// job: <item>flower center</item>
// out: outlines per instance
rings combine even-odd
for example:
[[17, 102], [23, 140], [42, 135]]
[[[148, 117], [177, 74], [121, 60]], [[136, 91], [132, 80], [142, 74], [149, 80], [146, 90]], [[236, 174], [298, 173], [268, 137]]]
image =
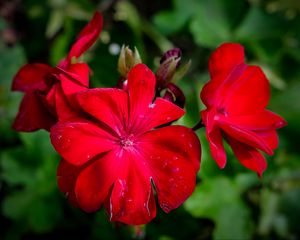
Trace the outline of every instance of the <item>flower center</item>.
[[132, 138], [131, 134], [130, 136], [128, 136], [120, 138], [119, 144], [124, 148], [127, 148], [133, 146], [134, 143], [132, 139]]
[[217, 110], [217, 112], [225, 116], [228, 116], [228, 114], [225, 108], [223, 107], [218, 107]]

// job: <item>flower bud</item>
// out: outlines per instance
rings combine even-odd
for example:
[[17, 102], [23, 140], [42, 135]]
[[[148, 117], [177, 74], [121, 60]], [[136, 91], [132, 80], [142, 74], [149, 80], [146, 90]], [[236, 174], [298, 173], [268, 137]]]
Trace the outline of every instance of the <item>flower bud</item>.
[[174, 84], [172, 83], [168, 83], [166, 87], [166, 91], [163, 97], [165, 99], [169, 101], [182, 108], [184, 107], [185, 103], [185, 98], [184, 94], [180, 88]]
[[121, 49], [120, 55], [118, 61], [118, 70], [121, 75], [122, 78], [127, 79], [127, 75], [131, 68], [137, 64], [142, 62], [138, 51], [135, 47], [133, 52], [127, 45], [125, 48], [124, 44]]
[[165, 89], [169, 82], [175, 82], [183, 77], [186, 73], [190, 67], [191, 63], [191, 61], [189, 61], [181, 67], [181, 50], [178, 48], [173, 48], [166, 52], [161, 59], [159, 68], [157, 69], [156, 76], [157, 80], [156, 87], [159, 92], [163, 89]]
[[167, 83], [171, 81], [175, 73], [177, 68], [179, 67], [181, 58], [181, 50], [178, 48], [174, 48], [169, 50], [162, 56], [162, 57], [160, 61], [160, 65], [156, 72], [157, 82], [157, 89], [160, 90], [165, 88], [167, 84]]

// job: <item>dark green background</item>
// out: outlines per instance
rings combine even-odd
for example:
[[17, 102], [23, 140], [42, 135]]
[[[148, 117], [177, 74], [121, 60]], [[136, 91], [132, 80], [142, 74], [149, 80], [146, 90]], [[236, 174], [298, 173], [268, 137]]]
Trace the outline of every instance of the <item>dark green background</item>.
[[[296, 0], [178, 0], [156, 1], [137, 0], [133, 1], [61, 0], [22, 0], [1, 0], [0, 5], [0, 195], [1, 202], [0, 239], [129, 239], [133, 238], [166, 240], [179, 239], [297, 239], [300, 235], [299, 221], [300, 217], [300, 68], [300, 1]], [[125, 44], [139, 49], [143, 59], [154, 71], [157, 67], [161, 54], [173, 46], [180, 47], [183, 52], [183, 62], [192, 59], [192, 66], [186, 77], [178, 82], [187, 96], [187, 115], [179, 122], [191, 128], [199, 119], [199, 112], [203, 107], [199, 99], [199, 93], [204, 83], [209, 79], [207, 68], [209, 55], [221, 43], [227, 41], [241, 42], [246, 48], [247, 63], [261, 65], [270, 80], [272, 95], [269, 108], [283, 116], [287, 120], [289, 125], [283, 129], [279, 130], [280, 144], [273, 157], [267, 157], [269, 165], [261, 180], [252, 172], [242, 167], [228, 148], [228, 164], [224, 170], [220, 170], [211, 158], [203, 129], [197, 130], [202, 144], [202, 163], [195, 192], [180, 208], [167, 215], [160, 211], [156, 219], [146, 226], [142, 227], [142, 234], [136, 234], [136, 229], [119, 224], [110, 223], [103, 210], [94, 214], [87, 214], [70, 206], [58, 189], [56, 183], [56, 170], [59, 160], [50, 143], [48, 133], [44, 131], [33, 133], [18, 133], [11, 130], [11, 124], [17, 112], [22, 94], [9, 92], [14, 73], [26, 62], [44, 62], [54, 66], [64, 57], [79, 32], [91, 17], [96, 8], [104, 14], [104, 27], [100, 38], [91, 50], [84, 55], [84, 60], [88, 61], [93, 71], [91, 82], [93, 87], [106, 86], [113, 86], [117, 83], [118, 74], [116, 70], [117, 56], [112, 54], [110, 50], [113, 46]]]

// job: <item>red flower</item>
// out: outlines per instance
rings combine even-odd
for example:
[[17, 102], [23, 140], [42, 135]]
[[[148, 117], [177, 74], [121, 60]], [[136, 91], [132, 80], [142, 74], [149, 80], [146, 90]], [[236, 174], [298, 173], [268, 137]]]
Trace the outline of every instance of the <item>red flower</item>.
[[271, 111], [265, 109], [268, 103], [270, 95], [270, 91], [269, 82], [260, 68], [256, 66], [249, 66], [244, 63], [244, 51], [242, 45], [231, 43], [227, 43], [220, 46], [212, 55], [209, 62], [209, 68], [211, 79], [204, 87], [201, 93], [201, 98], [207, 109], [201, 111], [202, 120], [206, 128], [206, 134], [209, 141], [211, 154], [221, 169], [226, 165], [226, 155], [222, 140], [223, 137], [228, 143], [241, 164], [250, 169], [257, 172], [261, 176], [267, 165], [264, 157], [259, 150], [260, 150], [272, 156], [274, 150], [278, 145], [278, 137], [275, 130], [286, 125], [285, 120]]
[[157, 194], [159, 204], [166, 213], [181, 205], [194, 190], [196, 174], [199, 168], [200, 158], [201, 153], [199, 140], [191, 129], [181, 126], [157, 127], [180, 118], [184, 114], [183, 110], [172, 103], [161, 98], [157, 98], [153, 101], [155, 94], [155, 76], [145, 65], [139, 64], [132, 68], [128, 75], [128, 91], [117, 89], [97, 89], [89, 90], [76, 94], [80, 106], [90, 116], [89, 120], [81, 119], [70, 122], [59, 122], [51, 130], [51, 142], [63, 158], [58, 171], [60, 189], [70, 197], [71, 201], [87, 212], [97, 211], [104, 203], [112, 221], [118, 221], [130, 224], [145, 224], [155, 217], [156, 213], [154, 194]]
[[20, 106], [19, 112], [13, 124], [13, 128], [19, 131], [34, 131], [40, 129], [44, 129], [49, 130], [51, 126], [59, 120], [64, 120], [76, 115], [76, 103], [74, 99], [74, 94], [79, 91], [84, 90], [88, 87], [89, 76], [89, 67], [84, 63], [80, 63], [72, 64], [72, 58], [77, 58], [87, 50], [96, 40], [102, 28], [102, 16], [97, 11], [93, 18], [87, 26], [82, 31], [73, 45], [66, 59], [64, 59], [59, 63], [58, 68], [54, 68], [48, 65], [39, 63], [27, 64], [20, 69], [14, 78], [11, 90], [24, 92], [25, 94]]

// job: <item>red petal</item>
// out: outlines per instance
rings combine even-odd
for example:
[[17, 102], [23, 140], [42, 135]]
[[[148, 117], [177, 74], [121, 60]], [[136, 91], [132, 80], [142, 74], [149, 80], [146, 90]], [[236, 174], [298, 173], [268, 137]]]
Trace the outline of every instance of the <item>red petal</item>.
[[228, 97], [232, 88], [238, 81], [244, 73], [245, 69], [247, 68], [247, 64], [241, 64], [234, 67], [234, 68], [229, 71], [221, 72], [213, 77], [203, 88], [200, 96], [204, 104], [208, 107], [216, 107], [219, 109], [225, 108], [224, 103]]
[[209, 62], [209, 70], [212, 78], [213, 77], [221, 72], [225, 72], [229, 73], [232, 69], [234, 67], [242, 63], [244, 63], [244, 49], [242, 45], [234, 43], [224, 43], [215, 50], [211, 56]]
[[78, 113], [75, 109], [76, 106], [71, 106], [67, 100], [66, 96], [64, 94], [60, 85], [61, 84], [57, 84], [52, 88], [55, 88], [55, 110], [58, 117], [59, 121], [66, 121], [79, 117], [79, 111]]
[[120, 163], [118, 158], [116, 158], [117, 152], [111, 151], [101, 156], [82, 171], [78, 177], [76, 182], [75, 191], [78, 203], [81, 208], [87, 212], [92, 212], [98, 210], [102, 205], [105, 200], [108, 196], [111, 188], [117, 176]]
[[224, 147], [222, 139], [222, 137], [220, 129], [216, 128], [210, 132], [206, 134], [207, 138], [209, 142], [210, 150], [213, 158], [221, 169], [225, 167], [227, 159], [226, 157], [226, 153]]
[[160, 98], [156, 98], [156, 99], [153, 104], [150, 104], [146, 110], [143, 119], [140, 114], [140, 120], [135, 122], [135, 125], [132, 125], [132, 130], [131, 132], [135, 133], [139, 133], [147, 131], [164, 124], [169, 123], [180, 118], [185, 112], [183, 109], [170, 102], [167, 100]]
[[260, 131], [256, 132], [257, 135], [262, 138], [269, 147], [270, 148], [273, 150], [277, 148], [279, 143], [278, 135], [277, 134], [275, 130], [270, 130], [272, 131]]
[[219, 121], [220, 126], [225, 133], [229, 136], [241, 142], [254, 148], [257, 148], [265, 152], [270, 155], [272, 155], [273, 151], [269, 146], [264, 140], [264, 139], [259, 136], [256, 132], [250, 131], [246, 129], [239, 128], [239, 127], [228, 124], [220, 123]]
[[82, 63], [80, 65], [79, 63], [77, 64], [70, 65], [69, 72], [69, 76], [65, 74], [60, 74], [59, 76], [61, 83], [62, 91], [68, 100], [68, 101], [72, 107], [76, 109], [78, 105], [76, 98], [76, 94], [81, 91], [87, 90], [89, 78], [88, 77], [89, 73], [89, 69], [87, 65]]
[[83, 110], [90, 114], [99, 120], [106, 124], [118, 134], [120, 135], [124, 134], [124, 130], [125, 131], [128, 124], [128, 95], [125, 91], [118, 89], [111, 88], [106, 89], [102, 88], [100, 89], [94, 89], [83, 92], [78, 94], [77, 98], [79, 103]]
[[67, 67], [66, 65], [70, 63], [72, 58], [74, 57], [78, 58], [79, 57], [87, 50], [92, 46], [97, 39], [102, 29], [103, 23], [103, 19], [102, 15], [98, 12], [95, 12], [95, 13], [92, 19], [84, 28], [80, 33], [75, 43], [73, 44], [66, 60], [64, 60], [58, 65], [63, 68]]
[[36, 92], [29, 92], [25, 94], [20, 105], [19, 111], [13, 124], [13, 128], [18, 131], [31, 132], [40, 129], [44, 129], [49, 131], [52, 125], [56, 124], [56, 118], [48, 111], [47, 107], [43, 103], [43, 99], [42, 101], [43, 96], [41, 96]]
[[75, 183], [80, 172], [83, 168], [82, 167], [78, 167], [71, 164], [63, 159], [62, 159], [59, 164], [57, 171], [57, 180], [58, 186], [61, 192], [63, 192], [68, 199], [71, 204], [75, 207], [79, 206], [78, 205], [75, 193], [74, 191], [75, 187]]
[[54, 147], [59, 154], [66, 160], [70, 163], [76, 165], [80, 165], [84, 164], [89, 161], [94, 157], [99, 154], [103, 153], [110, 150], [114, 147], [113, 142], [115, 140], [109, 133], [97, 126], [90, 122], [84, 120], [80, 121], [76, 122], [71, 122], [59, 123], [51, 128], [51, 141]]
[[140, 141], [136, 147], [142, 154], [146, 161], [146, 165], [151, 173], [152, 178], [155, 186], [161, 208], [166, 212], [168, 212], [180, 206], [190, 195], [193, 191], [195, 186], [196, 174], [199, 169], [201, 150], [199, 139], [192, 130], [182, 126], [170, 126], [147, 132], [140, 139]]
[[233, 79], [233, 83], [228, 86], [227, 90], [222, 92], [222, 96], [219, 97], [224, 100], [223, 106], [227, 112], [231, 115], [249, 115], [263, 111], [266, 107], [268, 103], [270, 96], [270, 91], [269, 82], [260, 68], [255, 66], [248, 66], [243, 73], [240, 78]]
[[287, 124], [285, 120], [283, 118], [276, 114], [268, 110], [264, 110], [262, 111], [257, 113], [253, 115], [232, 116], [230, 115], [226, 116], [226, 117], [221, 115], [219, 116], [220, 120], [239, 127], [242, 128], [250, 130], [261, 131], [272, 130], [283, 127]]
[[12, 89], [14, 91], [22, 91], [24, 92], [32, 90], [39, 90], [43, 91], [47, 88], [46, 81], [46, 77], [52, 73], [54, 69], [50, 66], [45, 64], [38, 63], [34, 63], [36, 64], [27, 64], [21, 68], [15, 76], [13, 80]]
[[55, 97], [56, 93], [56, 89], [57, 83], [53, 85], [49, 90], [46, 96], [45, 95], [45, 100], [46, 104], [53, 115], [57, 115], [56, 112], [56, 105], [55, 101], [56, 95]]
[[62, 69], [58, 67], [56, 68], [60, 71], [73, 80], [74, 83], [78, 83], [76, 84], [85, 87], [89, 87], [89, 78], [90, 70], [89, 66], [85, 63], [77, 63], [75, 64], [71, 64], [69, 65], [67, 70]]
[[151, 221], [156, 215], [156, 208], [155, 201], [151, 184], [151, 178], [148, 170], [140, 163], [145, 160], [139, 155], [134, 152], [127, 151], [123, 151], [122, 160], [122, 170], [119, 175], [117, 180], [115, 181], [110, 200], [110, 209], [109, 209], [111, 221], [117, 221], [133, 225], [145, 224]]
[[128, 85], [129, 97], [130, 107], [129, 122], [131, 126], [142, 120], [145, 116], [145, 113], [151, 104], [154, 97], [155, 91], [155, 87], [156, 81], [155, 76], [152, 72], [146, 65], [142, 64], [137, 64], [132, 68], [128, 74]]
[[202, 121], [203, 121], [205, 126], [206, 126], [206, 134], [209, 144], [212, 157], [216, 162], [220, 168], [224, 168], [226, 164], [226, 154], [223, 143], [221, 132], [219, 127], [215, 126], [214, 116], [214, 112], [209, 111], [207, 110], [203, 110], [205, 111], [201, 111]]
[[263, 171], [264, 172], [267, 167], [267, 163], [265, 159], [261, 153], [254, 148], [252, 147], [239, 142], [229, 137], [227, 139], [234, 153], [242, 165], [258, 173], [259, 176], [262, 176]]

